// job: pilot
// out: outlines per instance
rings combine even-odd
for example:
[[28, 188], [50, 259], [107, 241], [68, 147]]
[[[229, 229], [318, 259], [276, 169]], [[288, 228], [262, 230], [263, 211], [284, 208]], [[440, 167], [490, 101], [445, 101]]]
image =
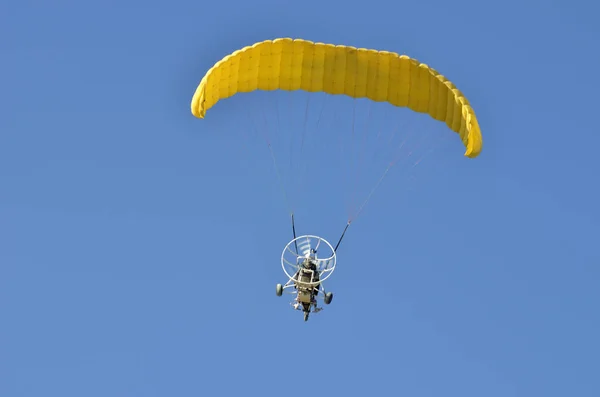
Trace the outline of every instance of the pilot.
[[[294, 276], [294, 280], [298, 280], [298, 277], [305, 273], [304, 270], [312, 270], [312, 282], [314, 283], [320, 281], [319, 274], [317, 267], [317, 262], [311, 257], [306, 257], [302, 263], [302, 267], [298, 270]], [[318, 293], [320, 288], [320, 284], [315, 284], [317, 285], [313, 285], [313, 291], [315, 297]], [[310, 281], [310, 272], [306, 272], [306, 279], [300, 281]]]

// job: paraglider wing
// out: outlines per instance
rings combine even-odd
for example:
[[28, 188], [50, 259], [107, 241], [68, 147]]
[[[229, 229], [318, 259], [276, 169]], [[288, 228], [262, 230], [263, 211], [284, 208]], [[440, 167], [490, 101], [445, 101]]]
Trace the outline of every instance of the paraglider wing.
[[478, 156], [482, 148], [482, 136], [474, 111], [465, 97], [450, 81], [429, 66], [407, 56], [390, 52], [313, 42], [299, 39], [281, 38], [257, 43], [234, 52], [216, 63], [202, 79], [192, 99], [191, 110], [194, 116], [204, 118], [207, 111], [219, 101], [239, 93], [257, 90], [302, 90], [310, 92], [323, 92], [335, 95], [345, 95], [355, 98], [367, 98], [374, 101], [387, 102], [395, 106], [408, 108], [416, 112], [429, 114], [432, 118], [446, 123], [449, 128], [458, 133], [466, 149], [465, 156], [472, 158]]

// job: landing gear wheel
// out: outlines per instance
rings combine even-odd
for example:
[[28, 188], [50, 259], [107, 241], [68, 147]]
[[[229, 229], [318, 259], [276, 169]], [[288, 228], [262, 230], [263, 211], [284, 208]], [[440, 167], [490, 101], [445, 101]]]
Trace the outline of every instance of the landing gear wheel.
[[329, 292], [327, 292], [324, 297], [324, 303], [328, 305], [329, 304], [330, 304], [333, 298], [333, 293]]
[[309, 316], [309, 312], [304, 312], [304, 321], [308, 321]]
[[283, 290], [283, 286], [281, 284], [277, 284], [276, 287], [276, 292], [277, 296], [282, 296]]

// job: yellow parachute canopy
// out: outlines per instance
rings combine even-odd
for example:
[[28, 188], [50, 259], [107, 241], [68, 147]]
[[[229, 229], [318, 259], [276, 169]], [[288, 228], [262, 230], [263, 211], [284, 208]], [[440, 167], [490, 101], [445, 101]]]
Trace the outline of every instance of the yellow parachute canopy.
[[366, 98], [380, 102], [384, 101], [399, 107], [407, 107], [415, 112], [427, 113], [434, 119], [445, 122], [449, 128], [459, 134], [466, 149], [465, 156], [475, 158], [482, 150], [482, 136], [475, 114], [467, 99], [450, 81], [430, 67], [406, 56], [391, 52], [312, 42], [300, 39], [281, 38], [257, 43], [236, 51], [217, 62], [202, 79], [192, 99], [191, 110], [194, 116], [204, 118], [206, 112], [220, 100], [230, 97], [239, 92], [250, 92], [256, 90], [299, 90], [347, 95], [353, 98]]

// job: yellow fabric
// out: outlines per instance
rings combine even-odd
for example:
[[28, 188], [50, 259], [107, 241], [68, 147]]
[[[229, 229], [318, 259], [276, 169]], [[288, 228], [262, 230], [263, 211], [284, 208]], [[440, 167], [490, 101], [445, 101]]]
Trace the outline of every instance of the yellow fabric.
[[482, 150], [482, 136], [475, 114], [466, 98], [450, 81], [428, 66], [406, 56], [391, 52], [312, 42], [300, 39], [280, 38], [281, 39], [263, 41], [236, 51], [216, 63], [205, 75], [198, 86], [191, 103], [191, 110], [194, 116], [204, 118], [206, 111], [219, 101], [240, 92], [248, 92], [256, 90], [302, 90], [310, 92], [320, 91], [331, 94], [341, 94], [356, 98], [364, 97], [376, 101], [384, 101], [399, 107], [407, 107], [416, 112], [427, 113], [435, 119], [446, 123], [449, 128], [459, 134], [466, 149], [465, 156], [475, 158]]

